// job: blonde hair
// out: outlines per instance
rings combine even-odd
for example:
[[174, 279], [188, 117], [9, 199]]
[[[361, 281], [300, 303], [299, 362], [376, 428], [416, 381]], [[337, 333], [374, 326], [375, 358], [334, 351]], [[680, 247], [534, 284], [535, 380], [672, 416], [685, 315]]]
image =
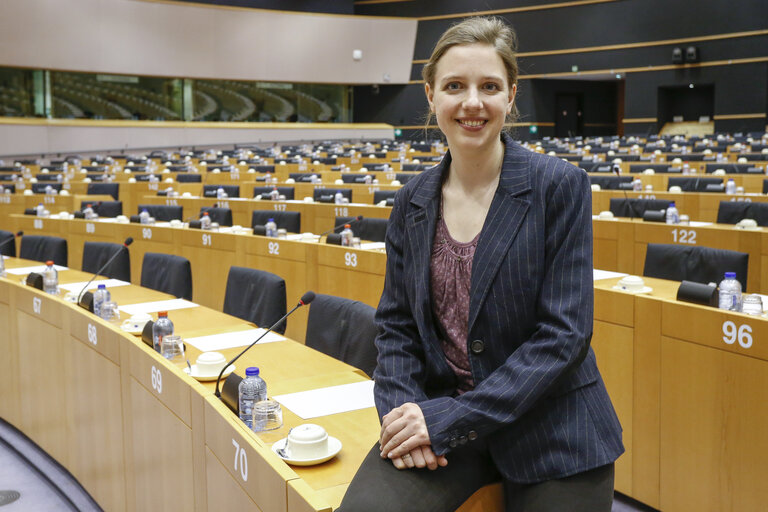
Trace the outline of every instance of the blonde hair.
[[[514, 30], [502, 20], [496, 17], [472, 17], [453, 25], [443, 33], [434, 48], [429, 60], [422, 70], [422, 76], [425, 82], [434, 88], [437, 64], [444, 54], [451, 48], [455, 46], [473, 44], [486, 44], [492, 46], [503, 62], [507, 73], [508, 86], [510, 90], [517, 82], [518, 74], [518, 67], [516, 54], [517, 42]], [[509, 120], [515, 119], [518, 115], [516, 104], [513, 104], [511, 113], [508, 117]], [[426, 124], [429, 125], [433, 115], [429, 112]]]

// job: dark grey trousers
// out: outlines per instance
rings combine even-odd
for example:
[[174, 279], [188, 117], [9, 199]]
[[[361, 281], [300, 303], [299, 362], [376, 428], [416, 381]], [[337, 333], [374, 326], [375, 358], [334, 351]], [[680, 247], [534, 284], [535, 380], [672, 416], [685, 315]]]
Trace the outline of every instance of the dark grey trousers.
[[[348, 489], [338, 512], [453, 512], [480, 487], [502, 480], [484, 443], [478, 441], [472, 446], [465, 446], [448, 453], [448, 466], [432, 471], [426, 468], [397, 470], [389, 460], [381, 459], [378, 444], [374, 445], [359, 469]], [[589, 471], [568, 477], [534, 484], [518, 484], [504, 481], [505, 512], [610, 512], [612, 508], [614, 479], [614, 465], [610, 464]]]

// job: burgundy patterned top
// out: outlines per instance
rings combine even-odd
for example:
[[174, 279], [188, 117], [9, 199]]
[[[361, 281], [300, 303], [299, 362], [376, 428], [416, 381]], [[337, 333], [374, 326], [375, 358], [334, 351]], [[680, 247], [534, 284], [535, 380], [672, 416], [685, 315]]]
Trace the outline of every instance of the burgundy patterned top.
[[467, 338], [472, 262], [479, 237], [479, 233], [471, 242], [461, 243], [452, 238], [441, 215], [438, 221], [432, 249], [430, 270], [431, 276], [432, 310], [442, 329], [442, 346], [447, 362], [458, 378], [457, 393], [461, 394], [474, 388], [468, 354]]

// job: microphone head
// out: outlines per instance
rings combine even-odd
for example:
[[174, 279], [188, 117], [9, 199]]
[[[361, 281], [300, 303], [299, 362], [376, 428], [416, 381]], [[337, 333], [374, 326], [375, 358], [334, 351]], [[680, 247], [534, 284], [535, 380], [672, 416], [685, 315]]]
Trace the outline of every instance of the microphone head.
[[129, 246], [133, 243], [134, 239], [132, 237], [128, 237], [124, 242], [124, 246]]
[[22, 235], [25, 233], [21, 230], [16, 233], [17, 238], [18, 237], [24, 236]]
[[358, 215], [356, 218], [357, 221], [361, 221], [363, 219], [363, 215]]
[[315, 293], [312, 291], [308, 291], [301, 297], [300, 302], [301, 305], [307, 305], [313, 301], [315, 297]]

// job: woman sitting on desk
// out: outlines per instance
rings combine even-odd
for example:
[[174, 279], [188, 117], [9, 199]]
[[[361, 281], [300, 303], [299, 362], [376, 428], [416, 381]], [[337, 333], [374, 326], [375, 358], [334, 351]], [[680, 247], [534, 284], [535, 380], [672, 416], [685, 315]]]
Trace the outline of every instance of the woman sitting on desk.
[[525, 150], [502, 131], [507, 117], [513, 114], [517, 73], [513, 30], [496, 18], [471, 18], [445, 31], [423, 71], [427, 101], [451, 149], [439, 165], [408, 182], [397, 194], [387, 230], [387, 266], [385, 286], [377, 313], [379, 363], [374, 375], [376, 405], [382, 420], [380, 444], [371, 450], [349, 487], [341, 508], [344, 512], [401, 511], [453, 511], [481, 486], [502, 480], [507, 511], [611, 511], [615, 459], [622, 453], [621, 428], [597, 368], [590, 342], [593, 322], [593, 295], [590, 184], [585, 172], [561, 160]]

